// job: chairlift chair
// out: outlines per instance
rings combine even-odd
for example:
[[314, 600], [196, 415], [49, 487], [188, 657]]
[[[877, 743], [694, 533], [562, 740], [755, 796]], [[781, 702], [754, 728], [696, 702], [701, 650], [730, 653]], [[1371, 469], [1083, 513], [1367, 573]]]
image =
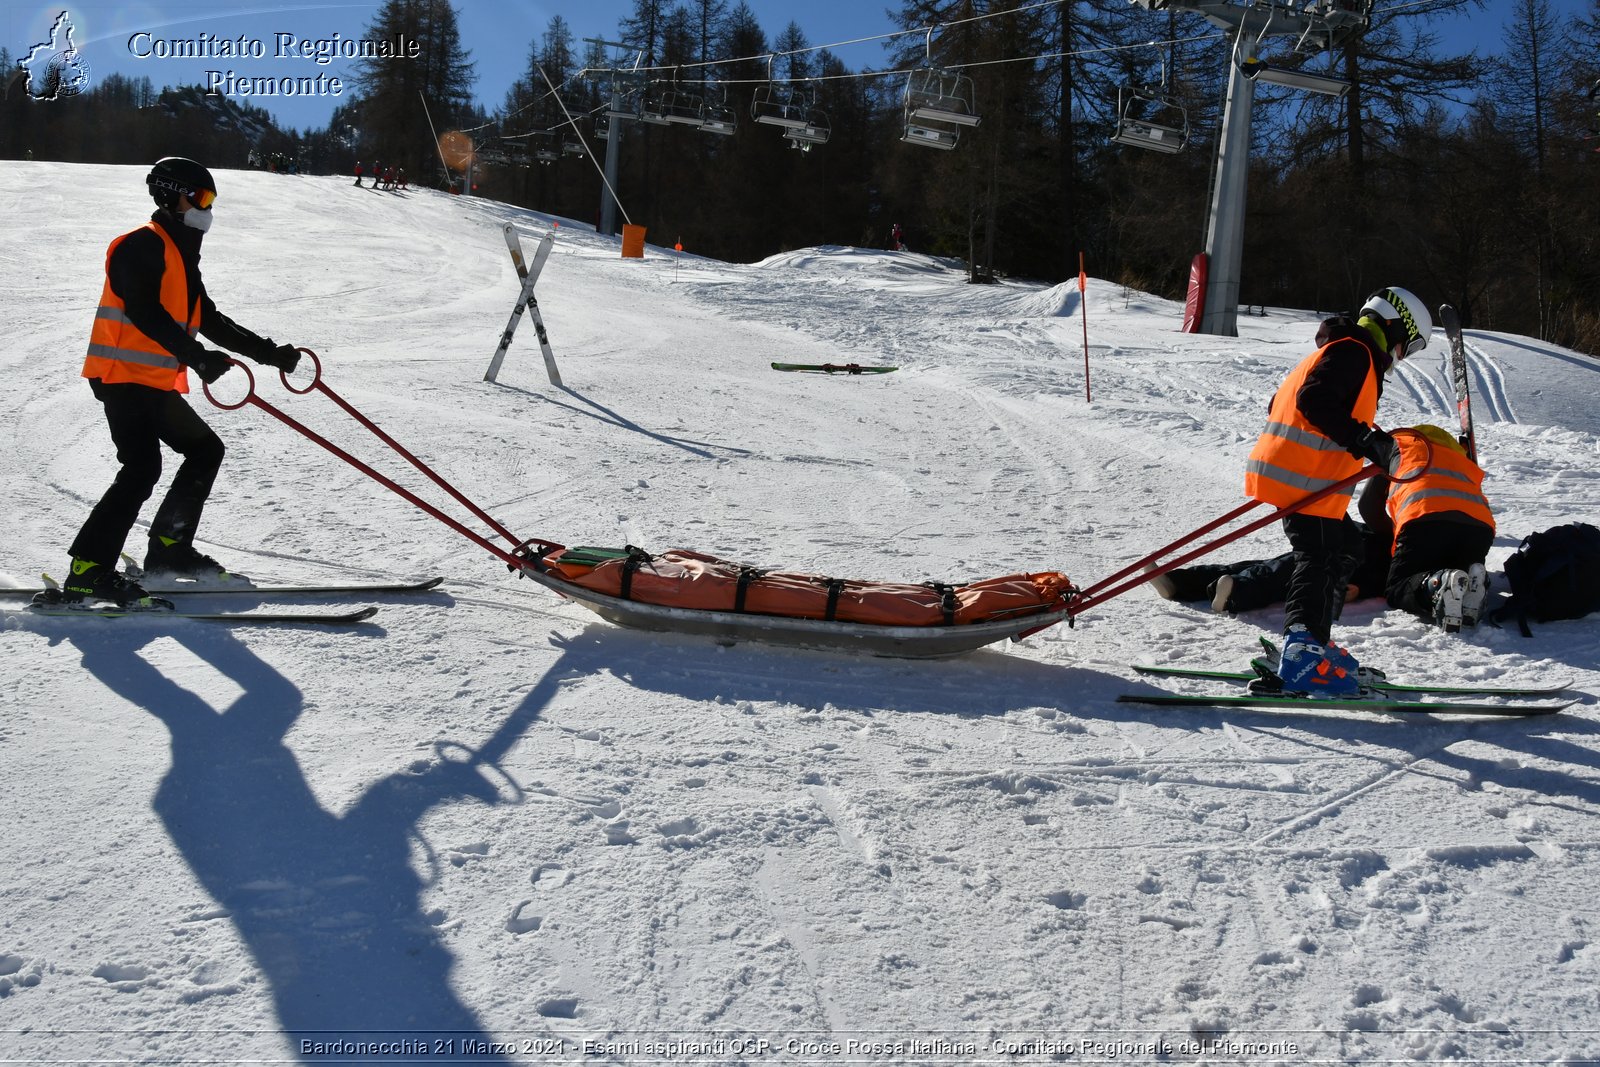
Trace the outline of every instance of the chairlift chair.
[[1187, 146], [1190, 130], [1187, 111], [1173, 98], [1157, 91], [1128, 86], [1118, 89], [1117, 125], [1109, 138], [1112, 142], [1169, 154], [1179, 153]]
[[664, 94], [662, 105], [663, 114], [667, 122], [697, 128], [704, 126], [704, 101], [700, 94], [674, 89]]
[[787, 128], [783, 135], [792, 147], [807, 152], [815, 145], [826, 144], [831, 134], [831, 127], [826, 113], [818, 109], [811, 109], [808, 113], [806, 122], [802, 126]]
[[577, 136], [568, 136], [563, 138], [562, 142], [561, 149], [563, 155], [571, 155], [579, 157], [586, 155], [586, 151], [583, 142]]
[[909, 121], [900, 140], [908, 143], [948, 150], [953, 149], [959, 141], [960, 133], [958, 129], [950, 129], [921, 125]]
[[726, 136], [734, 133], [737, 125], [736, 114], [733, 108], [725, 104], [708, 104], [705, 108], [703, 120], [699, 128], [705, 132]]
[[670, 94], [665, 90], [657, 90], [642, 94], [637, 118], [644, 122], [657, 125], [667, 125], [671, 124], [666, 108], [666, 97]]
[[562, 154], [554, 137], [547, 133], [540, 137], [533, 143], [534, 157], [541, 164], [548, 165], [560, 159]]
[[599, 140], [608, 140], [611, 132], [611, 117], [607, 112], [595, 116], [593, 129], [595, 137]]
[[759, 123], [774, 125], [790, 129], [804, 129], [807, 125], [811, 102], [809, 95], [801, 86], [769, 83], [756, 88], [752, 97], [752, 118]]
[[929, 122], [969, 127], [978, 125], [980, 118], [974, 111], [974, 88], [970, 78], [961, 74], [936, 68], [926, 67], [909, 73], [905, 91], [905, 111], [908, 122], [914, 120], [923, 125]]

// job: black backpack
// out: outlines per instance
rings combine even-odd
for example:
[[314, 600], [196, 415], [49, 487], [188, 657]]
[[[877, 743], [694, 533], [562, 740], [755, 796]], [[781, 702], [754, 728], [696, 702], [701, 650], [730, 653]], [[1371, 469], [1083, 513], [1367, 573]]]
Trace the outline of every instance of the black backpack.
[[1545, 621], [1579, 618], [1600, 610], [1600, 529], [1586, 523], [1570, 523], [1529, 535], [1506, 561], [1505, 570], [1511, 593], [1510, 600], [1496, 609], [1493, 615], [1495, 621], [1508, 617], [1516, 618], [1523, 636], [1532, 636], [1526, 620]]

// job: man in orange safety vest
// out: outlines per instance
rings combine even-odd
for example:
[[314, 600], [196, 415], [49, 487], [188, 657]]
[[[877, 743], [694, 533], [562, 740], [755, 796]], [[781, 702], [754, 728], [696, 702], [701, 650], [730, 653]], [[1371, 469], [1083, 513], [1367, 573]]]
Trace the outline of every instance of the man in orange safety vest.
[[[1375, 424], [1383, 377], [1394, 364], [1426, 346], [1433, 324], [1424, 304], [1404, 288], [1388, 287], [1370, 296], [1355, 321], [1343, 316], [1323, 321], [1316, 338], [1318, 348], [1292, 369], [1271, 400], [1267, 424], [1248, 458], [1245, 480], [1245, 495], [1277, 507], [1296, 504], [1310, 494], [1356, 475], [1366, 459], [1391, 472], [1399, 460], [1396, 441]], [[1282, 520], [1294, 557], [1287, 598], [1279, 673], [1287, 692], [1330, 698], [1354, 696], [1360, 691], [1355, 658], [1331, 641], [1331, 627], [1342, 606], [1347, 576], [1340, 562], [1346, 555], [1344, 519], [1354, 487], [1324, 498]]]
[[181, 464], [151, 523], [144, 572], [215, 580], [228, 577], [218, 562], [194, 549], [195, 530], [226, 451], [221, 440], [184, 400], [191, 368], [209, 385], [233, 365], [228, 356], [202, 344], [196, 337], [290, 373], [300, 358], [294, 345], [279, 345], [242, 327], [218, 311], [203, 284], [199, 270], [201, 240], [210, 225], [217, 186], [208, 170], [193, 160], [169, 156], [156, 162], [144, 180], [158, 208], [148, 223], [111, 241], [107, 254], [105, 280], [82, 371], [104, 412], [121, 467], [114, 481], [90, 513], [70, 548], [72, 559], [60, 599], [70, 603], [103, 600], [126, 606], [140, 601], [154, 607], [139, 582], [116, 569], [125, 540], [161, 475], [163, 443], [182, 457]]

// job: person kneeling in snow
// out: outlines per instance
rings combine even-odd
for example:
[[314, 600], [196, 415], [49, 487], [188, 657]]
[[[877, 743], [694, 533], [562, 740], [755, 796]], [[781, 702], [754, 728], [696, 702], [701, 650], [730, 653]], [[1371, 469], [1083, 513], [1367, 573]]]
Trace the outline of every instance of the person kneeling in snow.
[[[1449, 432], [1437, 426], [1424, 424], [1396, 437], [1401, 459], [1396, 480], [1374, 479], [1364, 487], [1357, 507], [1376, 535], [1393, 537], [1392, 561], [1386, 578], [1388, 604], [1435, 622], [1450, 632], [1477, 625], [1488, 593], [1488, 580], [1484, 564], [1497, 527], [1482, 488], [1484, 473]], [[1426, 464], [1426, 469], [1413, 480], [1405, 480]]]
[[206, 291], [199, 270], [201, 241], [210, 224], [217, 187], [208, 170], [190, 158], [166, 157], [154, 164], [145, 182], [158, 207], [147, 224], [112, 240], [106, 255], [106, 277], [82, 372], [104, 411], [121, 468], [72, 543], [70, 571], [62, 590], [63, 601], [108, 600], [124, 605], [147, 598], [143, 587], [115, 568], [125, 540], [161, 475], [161, 445], [166, 444], [184, 459], [151, 524], [145, 572], [202, 577], [225, 577], [225, 568], [193, 547], [196, 528], [225, 451], [222, 441], [184, 400], [190, 367], [209, 385], [232, 367], [230, 357], [201, 345], [195, 335], [268, 366], [292, 373], [300, 357], [294, 345], [279, 345], [242, 327], [219, 312]]

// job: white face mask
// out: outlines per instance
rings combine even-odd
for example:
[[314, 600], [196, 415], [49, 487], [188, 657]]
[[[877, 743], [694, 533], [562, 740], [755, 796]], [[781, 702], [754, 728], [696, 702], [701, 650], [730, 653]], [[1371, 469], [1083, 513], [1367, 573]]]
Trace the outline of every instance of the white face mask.
[[182, 220], [185, 225], [204, 233], [208, 231], [213, 220], [213, 209], [200, 209], [192, 207], [182, 214]]

